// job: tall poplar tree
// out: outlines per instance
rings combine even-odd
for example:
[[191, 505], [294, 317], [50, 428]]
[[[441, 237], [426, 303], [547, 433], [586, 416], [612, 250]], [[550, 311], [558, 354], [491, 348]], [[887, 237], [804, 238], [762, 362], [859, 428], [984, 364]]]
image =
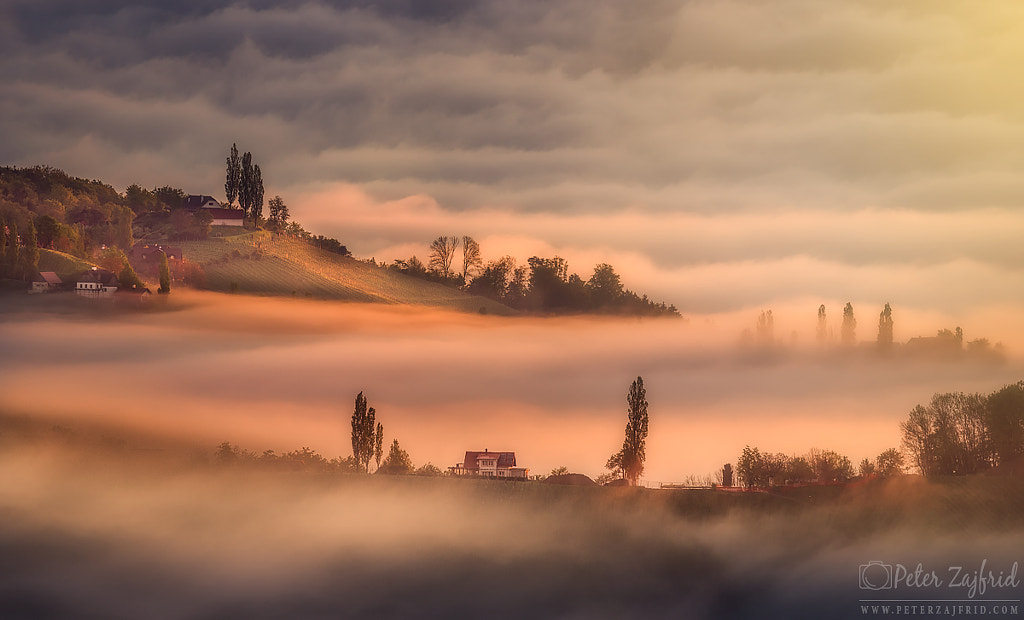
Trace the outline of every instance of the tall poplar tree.
[[891, 347], [893, 343], [893, 322], [890, 304], [886, 303], [880, 314], [879, 321], [879, 329], [877, 339], [878, 346], [883, 349], [887, 349]]
[[159, 286], [158, 293], [165, 294], [170, 293], [171, 281], [169, 266], [167, 257], [165, 253], [161, 252], [159, 262]]
[[233, 144], [226, 162], [227, 165], [225, 187], [225, 193], [229, 206], [234, 204], [237, 197], [238, 199], [241, 177], [241, 165], [238, 152], [237, 145]]
[[351, 436], [353, 455], [359, 469], [367, 473], [370, 460], [374, 454], [376, 445], [375, 430], [375, 409], [367, 406], [367, 400], [361, 391], [355, 399], [355, 408], [351, 420], [352, 432]]
[[238, 197], [238, 201], [245, 217], [250, 217], [253, 200], [253, 175], [252, 158], [251, 153], [247, 151], [242, 157], [239, 176]]
[[848, 302], [844, 308], [843, 315], [843, 319], [841, 331], [841, 337], [844, 344], [850, 345], [855, 344], [856, 338], [856, 321], [853, 308], [852, 303]]
[[625, 436], [621, 450], [610, 457], [606, 467], [615, 471], [619, 471], [625, 480], [635, 486], [643, 472], [646, 458], [646, 439], [648, 432], [648, 405], [642, 377], [639, 377], [632, 383], [627, 396], [627, 423], [625, 429]]

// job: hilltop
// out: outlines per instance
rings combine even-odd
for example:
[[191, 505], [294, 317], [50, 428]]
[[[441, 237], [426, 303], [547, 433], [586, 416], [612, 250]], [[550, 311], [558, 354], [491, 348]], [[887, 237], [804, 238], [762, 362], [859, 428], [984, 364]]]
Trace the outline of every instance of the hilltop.
[[206, 288], [216, 291], [260, 295], [291, 296], [376, 303], [425, 305], [496, 314], [512, 314], [514, 310], [486, 298], [466, 294], [458, 290], [435, 283], [410, 277], [382, 267], [323, 250], [290, 236], [262, 231], [246, 231], [200, 240], [173, 242], [182, 249], [185, 260], [200, 264], [205, 274]]

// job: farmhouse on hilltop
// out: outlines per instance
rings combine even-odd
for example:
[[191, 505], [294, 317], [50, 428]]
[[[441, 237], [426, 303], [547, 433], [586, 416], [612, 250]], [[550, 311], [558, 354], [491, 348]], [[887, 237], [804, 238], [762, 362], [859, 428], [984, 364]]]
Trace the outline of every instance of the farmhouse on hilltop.
[[482, 451], [467, 451], [463, 462], [449, 468], [449, 472], [453, 475], [466, 476], [476, 476], [505, 478], [528, 479], [529, 469], [516, 466], [515, 452], [490, 452], [486, 449]]
[[221, 207], [220, 203], [211, 196], [203, 195], [188, 195], [185, 200], [183, 207], [190, 210], [217, 208]]
[[194, 212], [201, 209], [210, 214], [213, 219], [210, 225], [219, 226], [235, 226], [242, 227], [244, 224], [244, 213], [241, 209], [222, 208], [221, 204], [211, 196], [203, 195], [188, 195], [183, 205], [184, 208]]

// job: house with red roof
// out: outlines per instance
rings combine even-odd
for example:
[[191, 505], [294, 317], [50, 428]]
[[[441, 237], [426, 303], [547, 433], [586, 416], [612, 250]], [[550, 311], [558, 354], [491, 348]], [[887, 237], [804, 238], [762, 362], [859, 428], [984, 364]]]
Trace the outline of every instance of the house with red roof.
[[448, 468], [451, 475], [468, 476], [477, 476], [501, 478], [527, 479], [529, 474], [529, 468], [517, 467], [515, 452], [491, 452], [486, 449], [482, 451], [469, 451], [465, 453], [464, 461]]

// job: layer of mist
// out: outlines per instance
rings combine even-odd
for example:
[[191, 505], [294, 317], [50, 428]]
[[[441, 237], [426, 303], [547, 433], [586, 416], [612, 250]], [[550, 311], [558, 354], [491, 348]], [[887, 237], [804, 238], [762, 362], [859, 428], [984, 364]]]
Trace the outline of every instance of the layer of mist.
[[[416, 464], [453, 465], [468, 450], [515, 450], [521, 464], [540, 474], [562, 465], [594, 477], [621, 442], [628, 385], [643, 375], [651, 408], [646, 479], [667, 482], [707, 473], [736, 458], [745, 444], [794, 455], [815, 447], [838, 450], [856, 461], [900, 444], [898, 424], [914, 406], [943, 391], [989, 392], [1024, 376], [1016, 357], [1000, 364], [900, 356], [880, 357], [869, 344], [854, 350], [816, 347], [812, 317], [804, 334], [794, 339], [780, 317], [781, 344], [770, 348], [737, 346], [741, 330], [752, 326], [757, 314], [690, 317], [689, 321], [582, 318], [537, 319], [488, 317], [410, 308], [175, 293], [169, 311], [101, 316], [8, 313], [0, 327], [0, 411], [56, 420], [98, 422], [196, 440], [211, 446], [227, 440], [246, 449], [287, 451], [307, 445], [328, 457], [350, 455], [349, 419], [356, 394], [363, 390], [384, 426], [388, 442], [397, 437]], [[897, 314], [899, 334], [913, 334], [915, 328]]]

